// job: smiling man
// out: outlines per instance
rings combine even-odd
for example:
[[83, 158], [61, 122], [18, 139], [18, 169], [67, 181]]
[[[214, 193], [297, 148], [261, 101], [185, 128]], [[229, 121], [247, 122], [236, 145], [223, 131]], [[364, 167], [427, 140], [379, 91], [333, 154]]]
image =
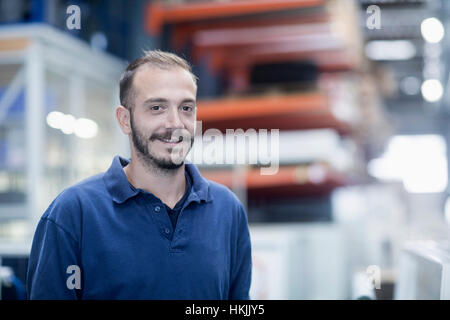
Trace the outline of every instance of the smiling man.
[[131, 160], [116, 156], [107, 171], [87, 179], [63, 191], [50, 205], [42, 217], [36, 230], [30, 256], [27, 284], [28, 298], [33, 299], [248, 299], [251, 276], [251, 248], [246, 212], [236, 196], [225, 187], [203, 178], [196, 167], [184, 160], [193, 143], [196, 119], [196, 80], [188, 63], [174, 54], [160, 51], [149, 51], [128, 66], [120, 81], [120, 105], [116, 110], [116, 117], [122, 131], [129, 136], [131, 148]]

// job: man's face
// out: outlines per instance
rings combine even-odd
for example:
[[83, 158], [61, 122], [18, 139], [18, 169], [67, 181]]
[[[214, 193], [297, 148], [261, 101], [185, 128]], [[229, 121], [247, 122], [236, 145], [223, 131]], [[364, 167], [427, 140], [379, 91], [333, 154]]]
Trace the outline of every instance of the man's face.
[[196, 117], [196, 87], [191, 75], [184, 69], [176, 67], [165, 70], [143, 65], [136, 73], [133, 80], [134, 102], [130, 118], [132, 142], [137, 153], [148, 165], [162, 169], [175, 169], [183, 165], [185, 158], [193, 143]]

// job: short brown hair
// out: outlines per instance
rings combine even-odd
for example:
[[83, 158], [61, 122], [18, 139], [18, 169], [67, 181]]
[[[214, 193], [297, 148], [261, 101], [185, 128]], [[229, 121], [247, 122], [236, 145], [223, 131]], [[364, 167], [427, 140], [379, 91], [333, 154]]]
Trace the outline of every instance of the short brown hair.
[[144, 55], [130, 63], [120, 78], [120, 104], [130, 110], [131, 110], [133, 103], [132, 96], [133, 98], [133, 89], [132, 87], [134, 75], [140, 66], [147, 64], [165, 70], [174, 67], [179, 67], [189, 72], [192, 76], [195, 86], [197, 83], [197, 77], [193, 74], [191, 66], [186, 60], [173, 53], [157, 50], [152, 50], [150, 51], [144, 51]]

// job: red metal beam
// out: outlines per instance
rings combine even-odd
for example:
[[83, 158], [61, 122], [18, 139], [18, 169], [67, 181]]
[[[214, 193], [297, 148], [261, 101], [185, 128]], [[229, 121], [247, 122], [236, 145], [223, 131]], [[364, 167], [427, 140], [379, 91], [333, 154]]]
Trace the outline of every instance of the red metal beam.
[[230, 120], [212, 121], [202, 121], [202, 130], [205, 131], [212, 128], [224, 132], [228, 129], [241, 129], [246, 130], [251, 128], [257, 130], [261, 129], [298, 130], [302, 130], [326, 128], [335, 129], [340, 135], [350, 135], [353, 131], [352, 127], [348, 124], [339, 120], [330, 112], [300, 113], [291, 113], [266, 117], [263, 116]]
[[236, 129], [240, 128], [246, 130], [250, 128], [257, 129], [272, 129], [289, 130], [323, 128], [331, 128], [344, 135], [352, 133], [352, 129], [349, 124], [343, 122], [337, 119], [330, 110], [328, 104], [326, 96], [319, 93], [310, 93], [308, 94], [272, 95], [268, 95], [260, 97], [227, 99], [204, 101], [199, 101], [197, 105], [197, 117], [202, 123], [202, 130], [214, 128], [225, 132], [226, 129]]
[[158, 34], [162, 24], [167, 23], [177, 23], [225, 17], [240, 16], [244, 15], [303, 8], [320, 6], [324, 4], [324, 0], [236, 0], [227, 2], [210, 2], [188, 3], [173, 5], [163, 5], [159, 2], [153, 2], [148, 5], [146, 15], [146, 27], [149, 32], [154, 35]]
[[175, 25], [172, 31], [171, 38], [172, 47], [176, 50], [181, 50], [186, 43], [195, 35], [204, 31], [224, 29], [229, 30], [234, 30], [244, 28], [251, 28], [273, 26], [291, 26], [303, 24], [312, 24], [329, 23], [330, 18], [327, 12], [321, 12], [313, 12], [306, 15], [298, 14], [286, 16], [268, 16], [263, 19], [259, 17], [253, 18], [249, 18], [238, 20], [224, 20], [210, 21], [212, 20], [189, 23], [183, 23]]
[[[304, 195], [314, 195], [325, 194], [337, 187], [346, 185], [352, 182], [344, 173], [337, 172], [331, 169], [325, 167], [325, 176], [321, 182], [313, 181], [308, 177], [308, 166], [281, 166], [276, 174], [272, 175], [261, 175], [260, 168], [253, 168], [247, 171], [246, 178], [246, 182], [247, 192], [249, 199], [268, 197], [272, 198], [277, 197], [296, 197]], [[224, 170], [201, 170], [204, 177], [232, 188], [232, 175], [230, 171]]]
[[294, 112], [310, 112], [329, 111], [325, 95], [317, 93], [311, 93], [309, 94], [273, 95], [266, 95], [259, 97], [212, 100], [199, 101], [197, 105], [197, 116], [199, 120], [208, 121], [216, 121], [237, 119], [255, 116], [273, 116], [278, 114], [282, 114]]

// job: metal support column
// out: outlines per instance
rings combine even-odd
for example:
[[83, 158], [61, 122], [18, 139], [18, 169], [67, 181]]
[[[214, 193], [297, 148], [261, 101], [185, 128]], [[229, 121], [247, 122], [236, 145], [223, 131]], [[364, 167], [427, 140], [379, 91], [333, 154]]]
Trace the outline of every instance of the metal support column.
[[44, 68], [42, 48], [37, 42], [33, 42], [28, 49], [25, 64], [25, 114], [26, 160], [27, 210], [30, 220], [31, 235], [33, 234], [40, 217], [43, 213], [41, 204], [44, 191], [41, 184], [43, 175], [43, 153], [45, 128], [44, 109], [44, 94], [45, 90], [44, 79]]

